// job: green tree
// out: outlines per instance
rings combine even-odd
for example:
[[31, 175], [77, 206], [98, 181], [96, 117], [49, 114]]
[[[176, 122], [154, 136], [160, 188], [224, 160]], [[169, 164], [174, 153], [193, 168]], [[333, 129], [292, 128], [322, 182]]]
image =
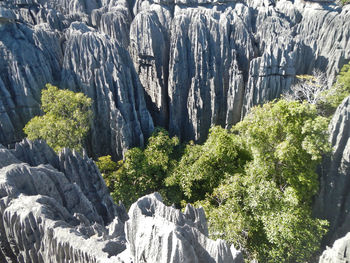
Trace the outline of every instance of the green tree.
[[115, 187], [112, 193], [112, 195], [116, 201], [121, 200], [127, 208], [140, 197], [147, 194], [157, 191], [161, 193], [167, 203], [170, 199], [175, 200], [179, 192], [177, 187], [165, 187], [164, 180], [176, 165], [178, 156], [180, 155], [180, 145], [177, 137], [170, 138], [167, 131], [163, 129], [157, 129], [148, 140], [147, 147], [143, 150], [139, 148], [133, 148], [127, 151], [121, 164], [120, 167], [113, 175], [115, 182]]
[[283, 100], [279, 100], [281, 101], [268, 103], [262, 106], [255, 107], [248, 116], [234, 128], [240, 135], [244, 139], [252, 154], [255, 167], [260, 168], [264, 168], [263, 172], [283, 190], [286, 186], [291, 186], [298, 191], [301, 201], [310, 202], [311, 198], [317, 191], [318, 179], [316, 171], [316, 167], [320, 162], [324, 153], [330, 151], [330, 147], [328, 141], [328, 119], [324, 117], [318, 116], [316, 107], [305, 102], [301, 103], [294, 101], [290, 102]]
[[327, 222], [311, 217], [311, 201], [318, 189], [318, 178], [315, 171], [324, 154], [330, 151], [327, 136], [328, 119], [318, 116], [316, 107], [307, 103], [281, 100], [253, 108], [243, 121], [235, 126], [233, 130], [243, 141], [251, 155], [252, 160], [245, 165], [244, 171], [227, 175], [224, 181], [203, 201], [199, 202], [204, 207], [209, 218], [209, 225], [213, 238], [218, 237], [228, 240], [245, 251], [249, 257], [257, 259], [261, 262], [307, 262], [319, 248], [320, 241], [326, 230]]
[[211, 194], [212, 192], [220, 183], [224, 179], [228, 173], [233, 173], [242, 170], [242, 167], [249, 158], [249, 154], [244, 149], [242, 141], [237, 135], [230, 133], [226, 130], [218, 126], [211, 129], [207, 141], [202, 145], [195, 145], [192, 143], [186, 146], [184, 153], [178, 165], [172, 174], [166, 180], [167, 185], [179, 185], [184, 193], [187, 202], [194, 202], [198, 200], [203, 200], [207, 194]]
[[325, 104], [332, 109], [332, 114], [336, 109], [347, 96], [349, 96], [350, 92], [350, 61], [349, 63], [344, 65], [341, 70], [337, 78], [337, 80], [335, 84], [325, 93]]
[[[183, 204], [182, 201], [193, 202], [204, 207], [207, 214], [211, 237], [225, 239], [244, 251], [248, 259], [255, 259], [261, 262], [308, 262], [319, 248], [320, 241], [327, 228], [327, 222], [312, 217], [311, 210], [312, 199], [318, 189], [318, 179], [315, 171], [324, 154], [330, 151], [328, 140], [328, 119], [318, 115], [316, 106], [305, 102], [280, 100], [253, 108], [243, 121], [235, 126], [229, 131], [219, 127], [212, 127], [207, 140], [203, 145], [196, 145], [191, 142], [183, 149], [176, 138], [170, 138], [165, 130], [159, 129], [151, 136], [145, 149], [133, 148], [126, 153], [124, 160], [119, 163], [117, 172], [112, 172], [114, 187], [112, 194], [116, 200], [122, 200], [128, 207], [141, 196], [156, 191], [161, 192], [167, 203]], [[106, 171], [111, 167], [110, 158], [104, 158], [101, 170]]]
[[109, 190], [112, 191], [115, 189], [115, 179], [113, 175], [113, 174], [118, 168], [119, 167], [117, 163], [112, 160], [110, 155], [105, 156], [99, 157], [97, 161], [96, 160], [96, 164], [100, 171], [102, 176], [104, 179]]
[[39, 139], [43, 139], [57, 152], [66, 147], [80, 151], [82, 148], [83, 139], [88, 133], [92, 116], [92, 112], [90, 108], [92, 103], [91, 99], [87, 97], [82, 93], [77, 93], [67, 90], [59, 90], [57, 87], [47, 84], [46, 89], [42, 90], [41, 103], [42, 103], [41, 108], [44, 113], [44, 116], [36, 116], [28, 122], [24, 128], [24, 131], [30, 140]]

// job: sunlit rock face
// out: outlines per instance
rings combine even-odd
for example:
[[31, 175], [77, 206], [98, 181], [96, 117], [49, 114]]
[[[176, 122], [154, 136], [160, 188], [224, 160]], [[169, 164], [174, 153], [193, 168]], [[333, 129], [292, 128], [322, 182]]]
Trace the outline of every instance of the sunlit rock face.
[[165, 0], [109, 0], [97, 1], [77, 0], [73, 1], [61, 0], [6, 0], [0, 2], [0, 29], [2, 38], [0, 44], [0, 143], [10, 144], [20, 140], [24, 135], [22, 129], [31, 117], [40, 113], [40, 92], [46, 83], [52, 83], [61, 87], [83, 92], [94, 100], [93, 109], [95, 116], [86, 145], [90, 155], [97, 156], [111, 154], [116, 158], [121, 158], [125, 150], [133, 146], [142, 146], [155, 126], [163, 126], [183, 140], [204, 141], [211, 125], [230, 127], [241, 119], [252, 106], [277, 98], [293, 84], [296, 74], [311, 74], [314, 69], [319, 69], [326, 73], [331, 83], [343, 64], [350, 59], [350, 44], [349, 40], [350, 16], [349, 7], [340, 8], [331, 1], [289, 1], [255, 0], [245, 1], [225, 0], [221, 1]]
[[126, 249], [126, 244], [123, 226], [128, 217], [124, 208], [113, 203], [106, 186], [97, 168], [92, 160], [77, 153], [65, 150], [57, 156], [45, 143], [24, 141], [11, 150], [0, 147], [0, 198], [1, 207], [0, 238], [1, 258], [8, 262], [122, 262], [114, 257]]
[[84, 155], [65, 149], [57, 156], [44, 142], [31, 142], [26, 140], [16, 145], [15, 149], [9, 150], [0, 145], [0, 262], [16, 263], [21, 262], [35, 263], [50, 262], [98, 262], [102, 263], [115, 262], [171, 262], [175, 263], [190, 262], [243, 262], [242, 254], [221, 240], [214, 241], [209, 239], [207, 225], [203, 209], [196, 209], [188, 205], [184, 214], [175, 208], [164, 206], [158, 193], [141, 198], [132, 206], [128, 216], [123, 205], [115, 205], [99, 172], [93, 161]]
[[348, 250], [350, 247], [350, 234], [347, 234], [346, 236], [335, 241], [332, 247], [328, 247], [322, 254], [320, 258], [319, 263], [340, 263], [348, 261], [350, 259], [350, 255], [348, 254]]

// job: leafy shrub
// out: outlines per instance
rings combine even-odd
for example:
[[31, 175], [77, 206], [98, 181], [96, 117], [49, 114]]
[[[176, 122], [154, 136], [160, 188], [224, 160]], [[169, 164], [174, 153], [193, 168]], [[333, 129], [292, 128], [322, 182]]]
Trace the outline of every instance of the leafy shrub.
[[176, 168], [172, 174], [166, 180], [167, 185], [179, 185], [184, 193], [187, 202], [193, 202], [204, 199], [207, 194], [211, 194], [212, 192], [229, 173], [231, 174], [242, 170], [245, 163], [249, 158], [249, 155], [245, 150], [241, 139], [237, 136], [220, 127], [214, 127], [210, 130], [208, 138], [203, 145], [197, 145], [191, 144], [187, 145], [183, 155]]
[[252, 160], [246, 164], [243, 172], [228, 175], [206, 200], [197, 203], [204, 206], [209, 219], [209, 224], [212, 237], [226, 239], [245, 251], [247, 256], [260, 262], [304, 262], [310, 259], [318, 249], [322, 236], [326, 233], [327, 221], [311, 218], [311, 201], [318, 188], [318, 178], [315, 171], [317, 165], [321, 160], [323, 154], [330, 151], [327, 139], [327, 133], [328, 119], [318, 116], [316, 106], [305, 103], [282, 101], [268, 103], [261, 107], [255, 107], [247, 117], [233, 129], [242, 139], [251, 155]]
[[177, 137], [170, 138], [167, 131], [163, 129], [157, 129], [148, 140], [148, 143], [145, 149], [135, 148], [130, 149], [125, 155], [124, 160], [119, 163], [120, 168], [109, 176], [111, 181], [113, 181], [114, 187], [111, 192], [112, 195], [116, 201], [121, 200], [127, 208], [140, 197], [147, 194], [157, 191], [162, 194], [166, 202], [169, 200], [175, 200], [179, 194], [178, 187], [165, 187], [164, 180], [177, 164], [176, 160], [180, 154], [180, 145]]
[[96, 164], [100, 171], [105, 181], [108, 188], [112, 191], [115, 189], [115, 179], [113, 175], [114, 172], [118, 169], [121, 164], [119, 162], [119, 167], [117, 163], [112, 160], [110, 155], [106, 155], [108, 156], [103, 156], [98, 158], [98, 161], [96, 161]]
[[350, 92], [350, 61], [349, 63], [344, 65], [341, 70], [337, 78], [337, 79], [336, 83], [332, 86], [332, 88], [326, 91], [325, 90], [324, 97], [325, 97], [324, 102], [322, 106], [328, 109], [333, 114], [336, 109], [347, 96], [349, 96]]
[[82, 93], [77, 93], [67, 90], [59, 90], [57, 87], [47, 84], [46, 89], [42, 90], [41, 103], [42, 103], [41, 108], [44, 113], [44, 116], [36, 116], [28, 122], [24, 128], [24, 131], [27, 135], [28, 139], [32, 140], [37, 139], [43, 139], [57, 152], [66, 147], [80, 151], [82, 148], [83, 140], [90, 128], [90, 121], [92, 117], [92, 112], [90, 109], [92, 103], [91, 99], [87, 97]]

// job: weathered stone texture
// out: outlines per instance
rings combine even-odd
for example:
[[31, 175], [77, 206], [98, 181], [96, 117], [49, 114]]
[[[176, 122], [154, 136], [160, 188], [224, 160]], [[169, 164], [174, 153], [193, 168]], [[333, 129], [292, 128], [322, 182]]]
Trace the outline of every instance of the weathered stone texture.
[[94, 156], [110, 154], [119, 159], [128, 147], [143, 144], [155, 125], [167, 127], [172, 135], [176, 135], [185, 140], [193, 139], [200, 142], [204, 140], [211, 125], [231, 126], [240, 120], [252, 106], [277, 98], [294, 84], [296, 74], [311, 74], [314, 69], [325, 71], [331, 83], [339, 70], [350, 58], [349, 25], [350, 17], [349, 6], [341, 8], [330, 1], [253, 1], [134, 0], [75, 1], [59, 0], [27, 0], [15, 1], [5, 0], [0, 5], [0, 21], [4, 39], [1, 43], [0, 76], [0, 142], [10, 144], [23, 138], [22, 128], [31, 117], [39, 113], [40, 91], [48, 81], [61, 87], [83, 92], [94, 99], [95, 118], [87, 144], [88, 152]]
[[195, 216], [187, 216], [190, 214], [182, 214], [179, 210], [165, 206], [162, 202], [160, 195], [156, 193], [141, 198], [130, 207], [129, 214], [130, 218], [125, 227], [126, 235], [131, 252], [135, 258], [135, 262], [166, 262], [170, 263], [185, 262], [199, 262], [234, 263], [243, 262], [241, 254], [233, 254], [229, 246], [222, 240], [211, 241], [201, 232], [201, 228], [195, 226], [198, 220], [205, 224], [205, 218], [200, 218], [203, 211], [194, 209], [190, 207], [186, 209], [199, 214]]
[[327, 236], [325, 244], [332, 244], [336, 239], [340, 238], [350, 231], [350, 195], [349, 191], [350, 183], [350, 122], [350, 98], [348, 96], [338, 108], [332, 120], [329, 128], [330, 134], [330, 142], [333, 149], [331, 156], [327, 156], [324, 160], [322, 165], [320, 168], [320, 190], [314, 206], [315, 215], [328, 220], [330, 224], [329, 234]]
[[77, 153], [64, 149], [58, 156], [43, 142], [26, 140], [16, 145], [16, 149], [8, 150], [0, 145], [0, 259], [9, 263], [26, 262], [36, 263], [53, 262], [97, 262], [101, 263], [116, 262], [177, 262], [243, 262], [241, 253], [220, 240], [215, 241], [208, 239], [208, 229], [203, 209], [196, 209], [188, 205], [184, 214], [174, 208], [164, 206], [158, 193], [144, 197], [134, 204], [129, 212], [130, 218], [122, 205], [115, 205], [99, 172], [92, 160]]
[[[24, 141], [12, 150], [0, 148], [0, 212], [1, 216], [0, 229], [0, 243], [1, 253], [7, 262], [67, 262], [71, 260], [75, 262], [121, 262], [115, 256], [126, 249], [123, 231], [123, 222], [128, 219], [124, 209], [115, 205], [111, 198], [100, 174], [92, 160], [65, 149], [58, 157], [44, 142], [34, 142]], [[118, 237], [113, 233], [119, 233]]]

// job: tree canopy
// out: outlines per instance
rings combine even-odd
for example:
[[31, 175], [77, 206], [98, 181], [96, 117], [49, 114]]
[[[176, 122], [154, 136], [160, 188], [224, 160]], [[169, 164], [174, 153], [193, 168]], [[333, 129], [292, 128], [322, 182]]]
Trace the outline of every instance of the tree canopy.
[[327, 225], [326, 221], [313, 218], [311, 214], [311, 201], [318, 189], [318, 178], [316, 172], [316, 166], [321, 160], [323, 154], [330, 151], [327, 133], [328, 119], [318, 116], [316, 107], [307, 103], [291, 102], [281, 100], [253, 108], [243, 121], [236, 125], [231, 132], [236, 133], [241, 139], [251, 155], [251, 161], [247, 162], [242, 172], [229, 174], [221, 183], [206, 199], [197, 203], [204, 206], [209, 219], [209, 225], [213, 237], [226, 239], [245, 251], [251, 259], [256, 259], [260, 262], [304, 262], [310, 259], [319, 247], [322, 236], [326, 233]]
[[[176, 164], [176, 160], [180, 154], [180, 148], [179, 141], [176, 137], [170, 138], [167, 131], [159, 128], [155, 130], [149, 139], [145, 149], [135, 148], [130, 149], [124, 156], [124, 160], [118, 162], [117, 169], [113, 172], [104, 173], [103, 175], [111, 192], [111, 194], [116, 201], [121, 200], [127, 208], [140, 197], [147, 194], [157, 191], [161, 192], [165, 201], [170, 200], [175, 200], [178, 195], [177, 187], [165, 187], [164, 180]], [[110, 160], [109, 156], [100, 158], [97, 163], [98, 167], [103, 170], [107, 167], [114, 167]]]
[[28, 139], [32, 140], [37, 139], [43, 139], [57, 152], [66, 147], [80, 151], [82, 148], [83, 139], [88, 133], [90, 126], [90, 121], [92, 117], [92, 112], [90, 108], [93, 101], [82, 93], [77, 93], [67, 90], [59, 90], [57, 87], [47, 84], [45, 89], [42, 90], [41, 101], [41, 108], [44, 114], [44, 115], [35, 117], [28, 122], [24, 128], [24, 131], [27, 135]]
[[319, 116], [315, 105], [304, 102], [280, 100], [254, 107], [244, 120], [229, 130], [213, 126], [204, 145], [196, 145], [191, 142], [185, 146], [181, 146], [176, 137], [170, 138], [166, 130], [159, 130], [152, 135], [145, 149], [135, 148], [128, 151], [123, 161], [119, 162], [119, 168], [113, 174], [114, 186], [111, 190], [115, 199], [124, 201], [127, 207], [142, 195], [155, 191], [161, 192], [168, 204], [183, 205], [189, 201], [205, 208], [208, 219], [208, 223], [211, 237], [225, 239], [243, 251], [249, 259], [255, 259], [261, 262], [304, 262], [310, 260], [319, 247], [320, 242], [327, 229], [327, 222], [311, 216], [311, 202], [318, 189], [318, 178], [315, 170], [323, 155], [330, 151], [327, 132], [328, 118]]

